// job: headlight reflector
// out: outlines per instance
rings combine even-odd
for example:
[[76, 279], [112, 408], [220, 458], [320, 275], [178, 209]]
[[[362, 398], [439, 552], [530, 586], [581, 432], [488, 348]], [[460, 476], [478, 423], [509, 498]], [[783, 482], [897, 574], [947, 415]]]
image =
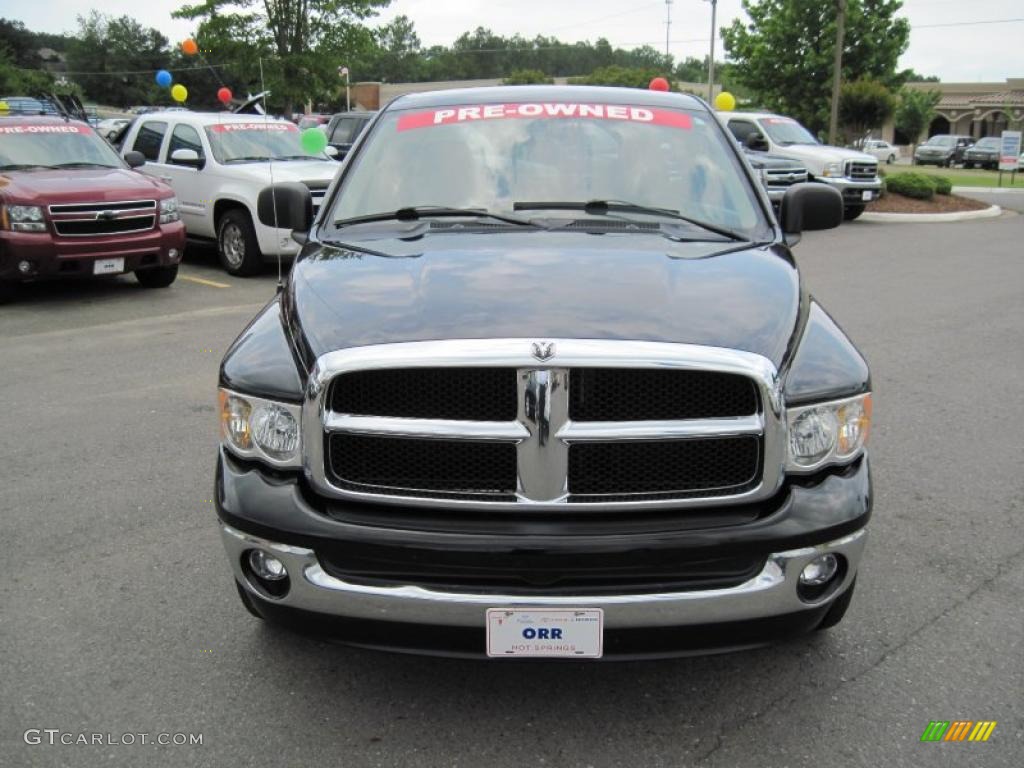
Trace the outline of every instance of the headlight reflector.
[[10, 230], [15, 231], [43, 232], [46, 228], [42, 208], [38, 206], [18, 205], [7, 206], [5, 220], [9, 221]]
[[827, 177], [840, 177], [843, 173], [843, 169], [841, 161], [824, 164], [822, 176]]
[[787, 469], [791, 471], [805, 472], [839, 461], [847, 461], [855, 457], [863, 450], [869, 434], [872, 410], [871, 394], [869, 393], [844, 400], [787, 409], [787, 419], [789, 434], [789, 459]]
[[160, 200], [160, 223], [163, 224], [174, 222], [179, 220], [178, 203], [176, 197], [165, 198]]
[[276, 466], [301, 467], [301, 434], [300, 430], [301, 406], [237, 393], [223, 389], [219, 389], [221, 433], [223, 443], [236, 454], [243, 457], [263, 459]]

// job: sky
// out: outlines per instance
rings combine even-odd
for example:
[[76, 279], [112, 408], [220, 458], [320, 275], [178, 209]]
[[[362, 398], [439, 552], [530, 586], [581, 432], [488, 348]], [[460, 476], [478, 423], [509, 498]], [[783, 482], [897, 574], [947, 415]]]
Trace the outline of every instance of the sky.
[[[411, 18], [424, 45], [449, 44], [463, 32], [482, 26], [506, 36], [519, 33], [529, 38], [542, 33], [569, 42], [606, 37], [614, 46], [629, 47], [647, 43], [664, 50], [666, 7], [665, 0], [396, 0], [377, 18], [384, 22], [402, 13]], [[1001, 82], [1010, 77], [1024, 78], [1024, 0], [905, 0], [901, 14], [912, 22], [910, 45], [899, 66], [939, 77], [945, 82]], [[0, 16], [19, 20], [35, 31], [72, 32], [77, 28], [75, 17], [99, 6], [107, 15], [131, 14], [144, 25], [156, 27], [173, 41], [184, 39], [193, 28], [192, 22], [171, 19], [171, 11], [185, 4], [185, 0], [103, 0], [43, 0], [36, 2], [0, 0]], [[709, 49], [711, 10], [709, 0], [673, 0], [669, 51], [679, 60], [688, 56], [703, 57]], [[719, 0], [717, 28], [728, 25], [733, 18], [744, 18], [740, 0]], [[977, 24], [982, 21], [999, 21], [1017, 18], [1017, 22]], [[715, 52], [723, 51], [718, 38]]]

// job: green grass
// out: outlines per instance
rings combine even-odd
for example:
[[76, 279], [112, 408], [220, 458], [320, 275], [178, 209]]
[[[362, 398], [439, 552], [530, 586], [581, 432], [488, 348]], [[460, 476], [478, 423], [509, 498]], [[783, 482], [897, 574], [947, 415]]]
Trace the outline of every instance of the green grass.
[[[894, 166], [883, 166], [885, 174], [890, 175], [902, 172], [912, 171], [931, 176], [943, 176], [949, 178], [954, 186], [977, 187], [998, 187], [999, 172], [990, 170], [953, 168], [938, 168], [934, 166]], [[1011, 186], [1024, 189], [1024, 172], [1019, 170], [1016, 175], [1016, 183]], [[1003, 172], [1003, 187], [1010, 187], [1011, 174], [1007, 172]]]

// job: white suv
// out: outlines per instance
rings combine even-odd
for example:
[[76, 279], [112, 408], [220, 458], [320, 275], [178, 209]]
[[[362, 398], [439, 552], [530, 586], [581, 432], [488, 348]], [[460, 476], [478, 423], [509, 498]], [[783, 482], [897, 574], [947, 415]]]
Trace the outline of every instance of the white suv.
[[882, 185], [877, 173], [878, 161], [874, 156], [859, 151], [820, 144], [808, 130], [791, 118], [769, 113], [719, 113], [736, 139], [752, 150], [766, 152], [800, 162], [808, 169], [810, 180], [830, 184], [843, 195], [845, 219], [852, 220], [860, 216], [868, 202], [880, 196]]
[[253, 275], [262, 269], [265, 257], [296, 256], [300, 246], [284, 231], [261, 225], [255, 211], [259, 192], [273, 182], [291, 181], [304, 183], [312, 193], [314, 208], [318, 207], [339, 166], [326, 152], [311, 156], [302, 149], [298, 127], [288, 121], [256, 115], [164, 111], [140, 116], [127, 132], [120, 148], [122, 153], [140, 151], [148, 161], [139, 170], [172, 185], [178, 198], [180, 215], [190, 238], [216, 239], [221, 265], [232, 275]]

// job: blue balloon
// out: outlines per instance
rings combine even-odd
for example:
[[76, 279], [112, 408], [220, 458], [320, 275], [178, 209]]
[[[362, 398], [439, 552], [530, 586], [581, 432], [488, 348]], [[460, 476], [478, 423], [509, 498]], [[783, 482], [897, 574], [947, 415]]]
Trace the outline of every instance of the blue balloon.
[[162, 87], [169, 87], [172, 82], [172, 74], [166, 70], [159, 70], [156, 74], [155, 79], [157, 84]]

